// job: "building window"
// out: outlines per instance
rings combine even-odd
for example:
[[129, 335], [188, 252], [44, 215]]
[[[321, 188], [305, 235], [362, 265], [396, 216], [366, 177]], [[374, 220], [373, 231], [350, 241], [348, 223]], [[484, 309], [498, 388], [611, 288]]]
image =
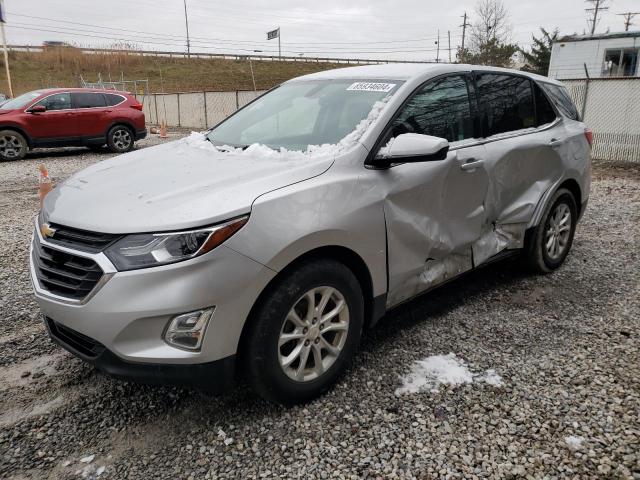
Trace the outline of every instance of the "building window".
[[603, 72], [604, 76], [635, 76], [637, 70], [640, 50], [636, 49], [613, 49], [611, 50], [606, 50], [605, 54]]

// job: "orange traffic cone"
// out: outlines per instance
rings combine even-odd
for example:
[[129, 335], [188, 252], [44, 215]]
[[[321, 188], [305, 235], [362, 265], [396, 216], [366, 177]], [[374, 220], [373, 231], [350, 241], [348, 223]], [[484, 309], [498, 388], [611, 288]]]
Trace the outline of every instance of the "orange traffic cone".
[[44, 164], [40, 164], [38, 167], [40, 173], [39, 182], [38, 194], [40, 199], [40, 207], [42, 208], [43, 203], [44, 199], [48, 193], [52, 190], [53, 186], [47, 170]]
[[166, 122], [163, 120], [160, 125], [160, 132], [159, 137], [164, 139], [168, 137], [167, 135]]

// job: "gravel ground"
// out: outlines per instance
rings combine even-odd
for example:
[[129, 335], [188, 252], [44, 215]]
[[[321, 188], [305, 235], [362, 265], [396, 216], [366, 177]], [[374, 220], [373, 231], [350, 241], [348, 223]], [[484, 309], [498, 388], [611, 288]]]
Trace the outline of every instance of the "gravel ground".
[[[37, 207], [37, 164], [45, 161], [55, 181], [108, 156], [80, 149], [41, 153], [16, 163], [0, 163], [0, 478], [24, 479], [109, 478], [423, 478], [640, 478], [640, 250], [640, 167], [595, 163], [591, 201], [567, 262], [557, 273], [544, 276], [526, 274], [514, 260], [488, 266], [390, 313], [365, 338], [352, 368], [331, 392], [306, 406], [284, 409], [268, 405], [243, 387], [218, 398], [193, 390], [135, 385], [106, 378], [49, 342], [40, 323], [27, 272], [28, 244]], [[397, 396], [401, 376], [407, 374], [416, 360], [452, 351], [476, 373], [493, 368], [502, 378], [502, 387], [480, 382]], [[153, 137], [140, 143], [140, 148], [159, 141]]]

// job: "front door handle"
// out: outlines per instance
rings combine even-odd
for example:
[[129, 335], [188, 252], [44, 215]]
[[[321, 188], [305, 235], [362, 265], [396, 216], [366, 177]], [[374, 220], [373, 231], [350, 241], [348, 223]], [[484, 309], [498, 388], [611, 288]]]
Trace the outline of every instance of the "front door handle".
[[472, 158], [470, 158], [464, 163], [460, 165], [460, 169], [464, 171], [472, 171], [481, 166], [484, 162], [483, 160], [479, 160]]

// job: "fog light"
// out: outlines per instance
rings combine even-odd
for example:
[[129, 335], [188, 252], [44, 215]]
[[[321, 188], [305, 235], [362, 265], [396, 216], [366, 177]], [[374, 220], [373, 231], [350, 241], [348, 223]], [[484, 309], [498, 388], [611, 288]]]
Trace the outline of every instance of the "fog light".
[[215, 308], [214, 307], [206, 309], [199, 310], [180, 315], [173, 318], [169, 323], [164, 336], [165, 341], [172, 346], [192, 351], [199, 351], [201, 347], [202, 342], [207, 326]]

